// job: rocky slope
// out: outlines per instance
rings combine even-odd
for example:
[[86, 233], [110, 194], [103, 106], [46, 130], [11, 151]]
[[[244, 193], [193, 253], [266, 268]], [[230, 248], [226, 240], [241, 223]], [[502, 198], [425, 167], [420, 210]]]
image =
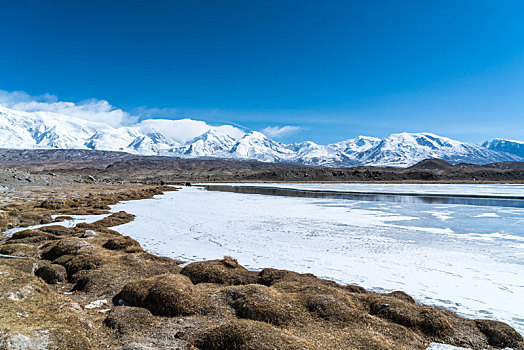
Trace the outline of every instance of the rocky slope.
[[31, 177], [24, 173], [16, 176], [12, 170], [7, 171], [4, 177], [0, 176], [0, 186], [3, 178], [24, 183], [52, 183], [67, 181], [93, 182], [90, 177], [94, 177], [96, 181], [113, 182], [168, 183], [174, 184], [182, 182], [279, 181], [301, 182], [306, 181], [354, 182], [369, 181], [399, 181], [451, 182], [455, 181], [475, 183], [484, 182], [524, 182], [524, 162], [505, 162], [477, 165], [464, 163], [454, 164], [439, 159], [427, 159], [407, 168], [377, 167], [334, 168], [303, 166], [290, 163], [277, 163], [216, 159], [182, 159], [169, 157], [143, 156], [119, 152], [83, 150], [26, 150], [0, 149], [0, 168], [13, 168], [32, 172]]

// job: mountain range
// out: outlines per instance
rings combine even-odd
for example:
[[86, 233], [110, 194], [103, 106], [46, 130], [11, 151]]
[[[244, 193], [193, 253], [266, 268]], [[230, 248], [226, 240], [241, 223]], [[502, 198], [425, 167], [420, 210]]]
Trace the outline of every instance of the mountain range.
[[0, 148], [29, 149], [83, 149], [120, 151], [143, 155], [158, 155], [185, 158], [200, 158], [251, 159], [267, 162], [282, 162], [318, 166], [348, 167], [362, 165], [407, 167], [427, 158], [438, 158], [453, 163], [468, 163], [481, 164], [506, 161], [524, 161], [524, 142], [499, 139], [487, 141], [480, 145], [459, 141], [429, 133], [405, 133], [393, 134], [383, 139], [367, 136], [363, 136], [327, 145], [320, 145], [309, 141], [291, 144], [280, 143], [257, 131], [246, 132], [234, 126], [206, 127], [191, 138], [179, 137], [163, 130], [165, 126], [176, 123], [203, 123], [186, 119], [177, 121], [165, 120], [160, 123], [163, 127], [155, 127], [156, 123], [140, 123], [130, 126], [115, 128], [104, 123], [94, 122], [46, 111], [29, 112], [16, 110], [0, 106]]

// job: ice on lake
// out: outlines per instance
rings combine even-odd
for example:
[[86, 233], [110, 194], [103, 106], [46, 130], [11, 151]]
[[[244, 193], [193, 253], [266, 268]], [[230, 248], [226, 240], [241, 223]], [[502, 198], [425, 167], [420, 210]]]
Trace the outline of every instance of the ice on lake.
[[[507, 322], [524, 334], [524, 208], [463, 205], [422, 204], [289, 197], [207, 191], [201, 188], [191, 187], [149, 199], [119, 203], [111, 208], [115, 211], [123, 210], [136, 215], [135, 221], [116, 227], [117, 231], [135, 238], [148, 250], [154, 253], [188, 261], [220, 258], [227, 254], [237, 258], [242, 265], [254, 269], [270, 267], [311, 273], [343, 283], [353, 283], [377, 291], [404, 290], [423, 304], [444, 307], [470, 317], [495, 319]], [[481, 189], [483, 193], [509, 193], [509, 190], [490, 185]], [[416, 184], [410, 191], [418, 191]]]

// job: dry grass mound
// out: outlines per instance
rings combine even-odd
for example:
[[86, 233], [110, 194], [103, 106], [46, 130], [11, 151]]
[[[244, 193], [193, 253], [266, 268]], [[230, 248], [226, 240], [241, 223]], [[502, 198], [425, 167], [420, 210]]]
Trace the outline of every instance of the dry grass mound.
[[43, 232], [40, 230], [33, 230], [29, 229], [25, 230], [13, 233], [13, 234], [8, 240], [9, 243], [35, 243], [45, 241], [58, 239], [59, 238], [50, 233]]
[[38, 248], [34, 245], [30, 244], [16, 243], [7, 243], [9, 244], [0, 245], [0, 254], [11, 255], [23, 257], [28, 257], [33, 258], [38, 255]]
[[415, 328], [419, 330], [423, 333], [429, 336], [433, 336], [444, 337], [453, 333], [454, 330], [450, 322], [445, 314], [439, 310], [434, 308], [419, 306], [411, 303], [405, 302], [391, 298], [381, 298], [382, 300], [373, 302], [370, 306], [370, 313], [377, 316], [391, 321], [409, 328]]
[[62, 200], [54, 199], [47, 199], [42, 202], [39, 206], [40, 208], [56, 210], [67, 208], [69, 207], [69, 205], [66, 201]]
[[480, 319], [475, 321], [478, 328], [487, 338], [490, 345], [500, 348], [505, 348], [507, 347], [515, 349], [524, 349], [524, 340], [522, 336], [511, 327], [504, 323], [496, 321], [490, 320]]
[[282, 270], [270, 268], [265, 268], [259, 272], [258, 276], [257, 283], [262, 284], [267, 286], [271, 286], [277, 283], [282, 282], [298, 282], [320, 284], [331, 286], [339, 286], [336, 282], [324, 280], [318, 278], [312, 274], [302, 274], [295, 272], [286, 270]]
[[115, 330], [120, 334], [133, 333], [139, 332], [153, 325], [155, 321], [153, 316], [150, 311], [144, 308], [136, 307], [121, 306], [113, 309], [106, 319], [104, 320], [104, 324], [108, 327]]
[[273, 350], [277, 349], [282, 350], [312, 350], [317, 348], [308, 342], [304, 340], [286, 333], [279, 329], [265, 323], [248, 320], [233, 320], [220, 325], [206, 330], [197, 336], [194, 344], [198, 349], [207, 350]]
[[172, 259], [155, 256], [145, 252], [134, 254], [123, 254], [119, 256], [112, 252], [105, 250], [101, 250], [107, 252], [108, 257], [103, 265], [95, 269], [85, 270], [80, 271], [73, 276], [72, 280], [75, 284], [74, 289], [99, 296], [112, 296], [119, 292], [125, 285], [131, 281], [138, 280], [168, 273], [178, 273], [181, 268], [177, 265], [181, 262]]
[[367, 293], [367, 290], [364, 288], [360, 286], [350, 284], [352, 285], [346, 285], [340, 286], [344, 289], [349, 292], [354, 293], [358, 293], [362, 294]]
[[224, 292], [229, 305], [235, 310], [237, 317], [270, 323], [274, 325], [281, 326], [289, 323], [294, 319], [299, 319], [301, 314], [304, 312], [291, 297], [278, 291], [268, 287], [260, 285], [245, 285], [232, 287], [225, 289]]
[[309, 311], [315, 314], [322, 319], [334, 322], [338, 321], [343, 323], [350, 322], [359, 317], [361, 313], [355, 310], [352, 306], [354, 304], [345, 298], [337, 298], [336, 296], [328, 294], [318, 294], [307, 297], [306, 304]]
[[142, 307], [146, 308], [154, 314], [164, 316], [183, 316], [197, 314], [202, 306], [199, 291], [187, 277], [179, 274], [166, 274], [142, 280], [130, 282], [125, 285], [121, 292], [116, 295], [113, 299], [116, 305], [123, 302], [133, 306]]
[[126, 213], [125, 211], [119, 211], [108, 216], [91, 224], [92, 226], [97, 227], [104, 227], [104, 228], [117, 226], [120, 225], [133, 221], [135, 217], [133, 214]]
[[121, 237], [116, 237], [109, 240], [102, 246], [105, 248], [111, 250], [116, 250], [123, 251], [129, 253], [139, 252], [143, 250], [139, 243], [135, 240], [128, 236], [119, 236]]
[[42, 257], [47, 260], [51, 260], [51, 261], [63, 256], [73, 256], [84, 252], [92, 249], [96, 249], [94, 246], [80, 239], [71, 237], [73, 238], [68, 238], [62, 239], [56, 242], [53, 242], [43, 247], [42, 248]]
[[351, 322], [359, 318], [361, 314], [365, 311], [359, 301], [354, 299], [349, 291], [342, 287], [338, 286], [333, 286], [324, 283], [320, 283], [315, 279], [307, 279], [306, 282], [299, 280], [275, 283], [272, 287], [284, 293], [291, 295], [303, 305], [305, 310], [309, 311], [311, 315], [316, 317], [323, 321], [334, 323], [343, 323]]
[[35, 275], [43, 279], [46, 283], [51, 284], [55, 284], [58, 282], [62, 282], [66, 280], [67, 276], [67, 272], [65, 268], [61, 265], [55, 264], [46, 265], [39, 268], [35, 271]]
[[69, 277], [73, 276], [78, 272], [84, 270], [89, 270], [96, 269], [105, 264], [112, 258], [106, 254], [104, 254], [98, 250], [94, 250], [86, 254], [81, 254], [73, 257], [63, 264], [66, 270]]
[[235, 259], [227, 256], [220, 260], [214, 260], [191, 263], [182, 269], [181, 274], [189, 277], [194, 284], [203, 283], [213, 283], [227, 285], [238, 285], [256, 283], [257, 277], [257, 273], [253, 271], [248, 270], [239, 264]]
[[414, 298], [410, 296], [406, 293], [402, 291], [395, 291], [384, 295], [394, 297], [405, 302], [413, 304], [417, 304]]
[[57, 236], [69, 236], [71, 235], [75, 232], [69, 228], [63, 226], [57, 225], [53, 225], [49, 226], [42, 227], [38, 230], [45, 232], [50, 233]]

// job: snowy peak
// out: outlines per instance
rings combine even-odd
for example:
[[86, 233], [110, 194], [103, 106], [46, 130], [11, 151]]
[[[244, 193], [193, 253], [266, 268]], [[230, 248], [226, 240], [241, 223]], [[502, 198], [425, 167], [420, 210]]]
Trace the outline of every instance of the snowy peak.
[[231, 125], [211, 126], [204, 122], [188, 119], [173, 120], [151, 119], [145, 120], [133, 126], [116, 128], [103, 123], [88, 121], [66, 115], [43, 111], [35, 112], [27, 112], [15, 110], [0, 106], [0, 147], [23, 149], [41, 148], [84, 149], [118, 151], [147, 155], [162, 155], [187, 158], [204, 157], [242, 159], [253, 159], [266, 162], [288, 162], [316, 166], [343, 167], [361, 165], [388, 166], [409, 166], [428, 158], [439, 158], [454, 164], [462, 162], [479, 164], [506, 161], [524, 161], [524, 142], [496, 139], [485, 143], [482, 146], [458, 141], [429, 133], [405, 133], [393, 134], [383, 139], [363, 136], [328, 145], [321, 145], [308, 141], [289, 145], [272, 140], [259, 131], [246, 132]]
[[424, 159], [433, 158], [438, 158], [453, 163], [471, 163], [482, 164], [503, 161], [519, 161], [519, 157], [492, 151], [483, 147], [470, 143], [462, 142], [430, 133], [400, 133], [398, 134], [393, 134], [383, 139], [374, 147], [364, 152], [360, 155], [360, 159], [363, 164], [373, 164], [379, 166], [409, 166]]
[[295, 162], [307, 165], [328, 166], [336, 167], [339, 166], [348, 166], [353, 164], [351, 158], [341, 150], [333, 147], [330, 145], [326, 146], [317, 144], [313, 142], [308, 141], [291, 145], [291, 149], [295, 152]]
[[365, 151], [377, 145], [381, 140], [381, 139], [373, 137], [365, 136], [359, 136], [356, 138], [350, 139], [329, 145], [332, 148], [345, 153], [345, 154], [350, 155], [356, 153]]
[[482, 146], [494, 151], [500, 152], [504, 152], [515, 155], [520, 157], [524, 157], [524, 141], [509, 140], [496, 138], [489, 141], [485, 141]]
[[293, 161], [294, 152], [285, 145], [270, 139], [260, 132], [254, 131], [246, 134], [232, 147], [230, 154], [233, 158], [248, 159], [253, 159], [272, 162]]
[[217, 157], [224, 157], [228, 151], [232, 148], [236, 141], [236, 140], [227, 134], [220, 133], [216, 130], [212, 129], [191, 140], [186, 144], [172, 151], [177, 154], [183, 157], [204, 157], [208, 156]]

